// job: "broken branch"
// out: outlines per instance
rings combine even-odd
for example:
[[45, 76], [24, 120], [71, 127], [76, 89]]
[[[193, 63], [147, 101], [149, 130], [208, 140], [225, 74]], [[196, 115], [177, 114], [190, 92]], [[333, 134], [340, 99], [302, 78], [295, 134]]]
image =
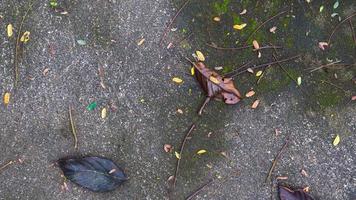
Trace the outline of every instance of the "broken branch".
[[209, 180], [208, 182], [201, 186], [187, 197], [185, 200], [190, 200], [192, 199], [198, 194], [206, 187], [212, 184], [213, 183], [213, 179]]

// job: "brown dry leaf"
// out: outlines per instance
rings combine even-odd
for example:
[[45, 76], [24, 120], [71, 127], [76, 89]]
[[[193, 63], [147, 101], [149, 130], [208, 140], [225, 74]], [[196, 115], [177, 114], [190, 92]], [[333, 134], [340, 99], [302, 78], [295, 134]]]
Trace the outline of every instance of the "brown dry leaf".
[[170, 177], [166, 180], [169, 182], [173, 181], [175, 177], [172, 175], [173, 176], [168, 176]]
[[260, 102], [261, 101], [257, 99], [257, 100], [254, 101], [251, 107], [252, 109], [256, 109], [258, 106]]
[[177, 111], [179, 114], [183, 114], [183, 110], [181, 109], [177, 109]]
[[308, 174], [303, 168], [300, 172], [303, 176], [308, 177]]
[[143, 37], [142, 39], [138, 41], [137, 45], [140, 46], [145, 42], [145, 39]]
[[354, 101], [356, 100], [356, 95], [354, 96], [353, 97], [352, 95], [351, 100]]
[[167, 153], [171, 152], [173, 148], [171, 144], [164, 144], [164, 151]]
[[253, 45], [254, 49], [259, 49], [260, 47], [259, 43], [255, 40], [253, 40]]
[[310, 187], [308, 186], [304, 188], [303, 187], [303, 191], [307, 193], [310, 192]]
[[213, 19], [213, 21], [218, 22], [222, 21], [220, 20], [222, 19], [218, 16], [215, 16]]
[[328, 43], [326, 42], [319, 42], [318, 45], [319, 43], [319, 47], [321, 50], [325, 50], [328, 45]]
[[247, 97], [251, 97], [255, 95], [255, 93], [252, 89], [251, 91], [247, 92], [245, 96]]
[[7, 92], [4, 94], [3, 101], [6, 107], [9, 103], [10, 101], [10, 99], [11, 93]]

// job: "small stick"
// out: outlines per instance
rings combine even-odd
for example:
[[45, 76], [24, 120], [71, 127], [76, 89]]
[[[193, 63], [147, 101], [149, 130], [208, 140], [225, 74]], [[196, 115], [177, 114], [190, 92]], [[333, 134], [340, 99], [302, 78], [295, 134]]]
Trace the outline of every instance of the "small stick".
[[322, 65], [311, 70], [310, 73], [311, 73], [320, 69], [325, 68], [323, 67], [328, 67], [328, 66], [336, 64], [342, 62], [340, 61], [336, 61], [325, 65]]
[[219, 47], [215, 45], [207, 43], [206, 44], [206, 45], [212, 48], [219, 50], [239, 50], [246, 49], [254, 46], [251, 45], [244, 46], [238, 47]]
[[76, 130], [72, 114], [71, 107], [69, 107], [69, 114], [71, 127], [73, 136], [74, 136], [74, 148], [77, 149], [78, 149], [78, 141], [77, 137]]
[[185, 144], [188, 138], [194, 129], [196, 125], [193, 123], [190, 128], [186, 135], [185, 136], [182, 142], [180, 149], [180, 159], [177, 160], [177, 162], [174, 176], [173, 185], [173, 189], [175, 188], [178, 174], [179, 171], [180, 161], [182, 158], [182, 156]]
[[201, 186], [187, 197], [185, 200], [191, 200], [198, 194], [206, 187], [212, 184], [214, 180], [212, 179], [210, 180], [206, 183]]
[[284, 47], [278, 46], [263, 46], [257, 49], [252, 50], [254, 51], [258, 51], [262, 49], [280, 49]]
[[346, 21], [350, 19], [355, 16], [356, 16], [356, 12], [347, 17], [338, 24], [333, 30], [329, 37], [328, 42], [327, 42], [330, 47], [330, 45], [331, 39], [334, 34], [340, 25], [341, 25]]
[[356, 44], [356, 37], [354, 29], [352, 22], [352, 20], [350, 17], [349, 22], [350, 28], [352, 32], [352, 35], [355, 46]]
[[238, 70], [243, 68], [247, 66], [253, 62], [251, 61], [248, 62], [240, 66], [236, 69], [228, 73], [224, 74], [223, 75], [223, 76], [228, 77], [230, 77], [230, 74], [234, 75], [232, 74], [237, 71], [238, 71]]
[[201, 116], [204, 109], [211, 99], [211, 97], [206, 97], [205, 101], [204, 102], [199, 110], [198, 115]]
[[266, 178], [266, 183], [269, 179], [270, 181], [270, 179], [275, 167], [276, 167], [277, 162], [281, 156], [284, 150], [287, 146], [289, 142], [289, 137], [288, 137], [285, 143], [281, 149], [279, 151], [273, 162], [268, 174], [268, 176]]
[[7, 167], [15, 163], [16, 162], [12, 160], [10, 161], [4, 165], [0, 167], [0, 171], [1, 171]]
[[162, 36], [160, 40], [160, 43], [159, 43], [161, 46], [163, 41], [167, 35], [169, 31], [169, 30], [174, 22], [175, 20], [181, 12], [189, 2], [191, 0], [186, 0], [186, 1], [176, 13], [172, 19], [171, 20], [167, 27], [166, 27]]
[[15, 78], [14, 83], [14, 87], [17, 87], [18, 82], [19, 78], [19, 66], [18, 68], [19, 60], [19, 45], [23, 26], [25, 19], [26, 19], [29, 12], [32, 7], [33, 3], [31, 3], [33, 2], [29, 3], [29, 6], [24, 15], [20, 24], [20, 26], [17, 35], [15, 50], [14, 67]]
[[271, 17], [265, 21], [261, 24], [255, 29], [254, 30], [245, 41], [245, 45], [249, 39], [263, 26], [270, 21], [279, 16], [287, 12], [288, 11], [283, 11]]

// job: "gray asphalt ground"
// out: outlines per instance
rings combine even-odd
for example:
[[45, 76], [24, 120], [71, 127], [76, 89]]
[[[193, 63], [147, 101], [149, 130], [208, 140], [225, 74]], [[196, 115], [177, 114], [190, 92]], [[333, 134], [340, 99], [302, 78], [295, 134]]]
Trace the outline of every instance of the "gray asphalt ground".
[[[21, 57], [19, 86], [15, 89], [13, 83], [14, 38], [6, 37], [6, 25], [12, 23], [16, 29], [27, 6], [26, 1], [0, 0], [0, 90], [2, 94], [6, 91], [11, 92], [10, 104], [6, 106], [1, 102], [0, 117], [0, 165], [19, 158], [24, 162], [11, 165], [0, 172], [0, 199], [51, 199], [55, 200], [74, 199], [168, 199], [168, 177], [174, 174], [176, 156], [164, 152], [163, 145], [169, 143], [177, 149], [186, 132], [193, 121], [197, 121], [197, 127], [187, 144], [182, 162], [174, 199], [182, 199], [211, 178], [215, 181], [198, 195], [196, 199], [271, 199], [271, 185], [265, 180], [273, 159], [288, 137], [290, 142], [271, 177], [288, 176], [280, 183], [299, 188], [310, 186], [310, 193], [318, 200], [356, 200], [356, 114], [355, 102], [329, 108], [322, 112], [307, 110], [302, 95], [292, 86], [278, 94], [258, 96], [262, 104], [255, 110], [250, 109], [250, 102], [245, 101], [233, 106], [225, 106], [220, 101], [209, 104], [202, 118], [196, 117], [196, 110], [204, 98], [198, 85], [189, 73], [189, 64], [180, 56], [182, 52], [178, 49], [168, 50], [158, 45], [165, 26], [175, 12], [174, 6], [167, 1], [116, 0], [66, 1], [60, 4], [68, 11], [68, 15], [62, 15], [53, 11], [45, 1], [35, 3], [25, 22], [23, 29], [31, 32], [30, 40], [25, 46]], [[51, 165], [55, 160], [70, 155], [98, 155], [110, 158], [124, 168], [130, 179], [121, 188], [109, 193], [93, 193], [68, 182], [69, 191], [61, 191], [62, 180], [59, 169]], [[78, 133], [79, 151], [74, 150], [68, 114], [68, 106], [74, 107], [73, 113]], [[104, 82], [106, 89], [101, 88], [98, 67], [103, 67], [105, 71]], [[337, 133], [341, 136], [341, 143], [334, 148], [332, 141]], [[108, 107], [108, 118], [101, 119], [100, 112], [103, 107]], [[85, 108], [94, 100], [99, 105], [91, 112]], [[181, 85], [174, 84], [171, 79], [176, 76], [185, 80]], [[199, 156], [195, 153], [202, 148], [209, 152]], [[85, 40], [87, 45], [78, 45], [77, 40]], [[142, 38], [146, 39], [142, 45], [137, 44]], [[272, 199], [278, 199], [274, 189]], [[309, 176], [301, 175], [302, 168]], [[178, 114], [177, 109], [183, 109], [183, 114]], [[48, 68], [48, 74], [43, 75], [43, 71]], [[220, 152], [226, 152], [226, 158]], [[280, 134], [275, 134], [277, 128]]]

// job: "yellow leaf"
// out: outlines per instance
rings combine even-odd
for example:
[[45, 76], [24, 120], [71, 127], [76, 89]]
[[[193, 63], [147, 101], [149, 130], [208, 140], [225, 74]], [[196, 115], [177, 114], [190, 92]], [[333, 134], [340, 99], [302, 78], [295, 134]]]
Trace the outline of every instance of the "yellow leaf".
[[232, 27], [237, 30], [241, 30], [247, 26], [247, 24], [245, 23], [241, 24], [237, 24]]
[[217, 16], [213, 18], [213, 21], [218, 22], [222, 21], [220, 20], [222, 19], [218, 16]]
[[107, 114], [107, 108], [103, 108], [101, 112], [101, 117], [102, 119], [106, 118]]
[[195, 74], [195, 68], [193, 66], [191, 69], [191, 75], [194, 76]]
[[3, 100], [5, 105], [7, 106], [9, 103], [11, 94], [8, 92], [7, 91], [4, 95], [4, 96]]
[[26, 31], [22, 36], [20, 39], [21, 42], [27, 43], [28, 42], [30, 38], [29, 39], [30, 33], [29, 31]]
[[207, 153], [207, 151], [203, 149], [201, 150], [200, 150], [196, 153], [199, 155], [206, 153]]
[[333, 143], [334, 146], [337, 146], [340, 142], [340, 137], [341, 136], [337, 135], [334, 140]]
[[181, 157], [179, 153], [175, 151], [175, 155], [177, 159], [181, 159]]
[[256, 73], [256, 77], [258, 77], [262, 75], [263, 71], [259, 70], [261, 71], [259, 71]]
[[209, 78], [211, 82], [216, 83], [214, 84], [219, 84], [220, 83], [218, 79], [213, 76], [210, 76]]
[[204, 60], [205, 62], [205, 57], [201, 51], [197, 51], [194, 53], [196, 53], [198, 60], [203, 62]]
[[179, 84], [183, 82], [183, 80], [177, 77], [175, 77], [171, 80], [174, 82]]
[[8, 37], [12, 37], [13, 33], [13, 28], [12, 24], [8, 24], [7, 27], [7, 33]]

